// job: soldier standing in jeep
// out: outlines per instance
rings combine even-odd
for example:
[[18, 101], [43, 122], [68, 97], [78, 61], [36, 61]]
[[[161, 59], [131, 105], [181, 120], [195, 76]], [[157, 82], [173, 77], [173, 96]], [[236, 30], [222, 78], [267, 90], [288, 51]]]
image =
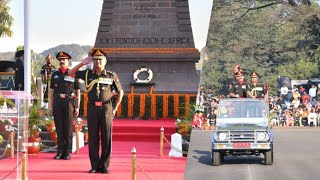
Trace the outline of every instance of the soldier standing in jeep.
[[246, 91], [248, 99], [249, 98], [264, 98], [265, 94], [265, 90], [263, 85], [259, 83], [259, 77], [258, 73], [254, 72], [253, 72], [250, 74], [251, 78], [251, 83], [249, 83], [246, 87]]
[[241, 68], [240, 65], [236, 65], [233, 69], [232, 72], [234, 73], [234, 77], [236, 80], [236, 81], [232, 86], [230, 90], [230, 92], [229, 97], [234, 98], [245, 98], [247, 97], [246, 92], [246, 86], [244, 80], [244, 73]]

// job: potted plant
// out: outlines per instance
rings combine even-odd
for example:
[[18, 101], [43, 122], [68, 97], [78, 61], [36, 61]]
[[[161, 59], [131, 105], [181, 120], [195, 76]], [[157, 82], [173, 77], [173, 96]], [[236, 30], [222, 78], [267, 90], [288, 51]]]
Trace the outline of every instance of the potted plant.
[[47, 130], [49, 132], [53, 132], [55, 128], [54, 118], [52, 116], [46, 115], [41, 119], [43, 119], [45, 124], [46, 124]]
[[50, 130], [49, 137], [50, 135], [50, 140], [54, 141], [57, 146], [57, 134], [55, 126], [51, 132]]
[[14, 138], [17, 131], [17, 128], [12, 126], [12, 124], [7, 126], [6, 127], [6, 131], [5, 135], [6, 133], [6, 138], [9, 139], [10, 139], [11, 134], [13, 134], [13, 136]]
[[177, 133], [182, 134], [180, 135], [184, 136], [190, 133], [191, 128], [192, 130], [192, 125], [187, 120], [183, 120], [177, 119]]
[[11, 120], [12, 119], [4, 118], [6, 119], [1, 119], [0, 122], [0, 132], [6, 132], [7, 130], [6, 129], [14, 124], [13, 123]]
[[29, 112], [29, 122], [28, 126], [29, 134], [28, 143], [29, 141], [28, 152], [30, 154], [34, 154], [39, 153], [40, 149], [40, 142], [41, 138], [39, 136], [41, 130], [39, 127], [40, 125], [44, 125], [44, 121], [42, 119], [41, 121], [40, 113], [39, 108], [40, 110], [40, 103], [38, 102], [34, 102], [34, 104], [30, 107]]

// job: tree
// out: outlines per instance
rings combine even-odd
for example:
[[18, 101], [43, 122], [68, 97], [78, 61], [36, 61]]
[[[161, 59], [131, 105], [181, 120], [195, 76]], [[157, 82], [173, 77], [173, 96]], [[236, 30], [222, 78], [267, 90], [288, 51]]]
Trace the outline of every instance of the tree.
[[[250, 71], [255, 70], [262, 76], [261, 81], [269, 80], [270, 88], [275, 90], [276, 84], [271, 83], [271, 81], [276, 82], [274, 77], [281, 73], [285, 68], [278, 68], [279, 64], [284, 66], [295, 64], [300, 60], [308, 62], [319, 62], [316, 58], [319, 46], [319, 27], [314, 24], [320, 24], [319, 18], [320, 12], [319, 7], [314, 5], [305, 5], [306, 3], [302, 3], [298, 6], [291, 4], [287, 1], [276, 0], [272, 1], [264, 0], [251, 0], [245, 1], [236, 0], [225, 3], [218, 3], [214, 1], [207, 42], [208, 53], [209, 61], [204, 64], [204, 73], [203, 82], [221, 92], [224, 92], [228, 76], [232, 77], [231, 70], [234, 65], [241, 64], [246, 70], [247, 80], [249, 77]], [[312, 70], [312, 75], [306, 75], [305, 77], [313, 76], [318, 73], [318, 70]]]
[[11, 37], [13, 33], [11, 29], [12, 24], [13, 22], [13, 18], [9, 13], [10, 7], [8, 5], [11, 0], [0, 0], [0, 38], [6, 36]]

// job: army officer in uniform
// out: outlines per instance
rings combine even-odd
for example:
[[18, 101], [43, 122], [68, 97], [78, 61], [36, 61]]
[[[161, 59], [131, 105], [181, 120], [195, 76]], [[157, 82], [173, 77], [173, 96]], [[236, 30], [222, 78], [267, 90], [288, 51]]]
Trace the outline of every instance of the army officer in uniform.
[[24, 66], [23, 62], [24, 58], [24, 50], [20, 50], [16, 52], [15, 57], [16, 61], [14, 65], [15, 71], [14, 79], [15, 83], [15, 90], [22, 91], [24, 90]]
[[41, 77], [43, 85], [43, 91], [44, 95], [43, 100], [44, 103], [48, 103], [48, 89], [50, 85], [51, 75], [55, 70], [56, 68], [52, 63], [52, 58], [50, 54], [48, 56], [47, 54], [46, 61], [47, 62], [46, 64], [42, 66], [40, 74], [41, 74]]
[[[86, 58], [78, 65], [73, 68], [70, 72], [71, 77], [75, 74], [76, 78], [80, 78], [85, 81], [85, 85], [87, 89], [88, 97], [88, 103], [87, 107], [88, 113], [88, 117], [89, 147], [89, 154], [91, 165], [91, 169], [88, 173], [94, 173], [98, 172], [105, 173], [109, 173], [110, 156], [111, 152], [112, 120], [121, 102], [123, 95], [123, 90], [116, 73], [109, 71], [105, 69], [107, 55], [104, 51], [97, 49], [92, 51], [91, 56]], [[77, 70], [84, 65], [86, 65], [93, 60], [94, 65], [92, 70], [88, 69], [81, 71]], [[114, 108], [112, 105], [113, 90], [118, 92]], [[101, 133], [101, 141], [102, 151], [99, 157], [99, 151], [100, 137], [99, 133]]]
[[56, 56], [59, 61], [60, 68], [56, 72], [52, 73], [51, 80], [50, 89], [50, 96], [53, 103], [52, 104], [53, 114], [56, 128], [58, 145], [57, 154], [53, 159], [62, 159], [69, 160], [72, 147], [72, 127], [74, 116], [78, 116], [79, 112], [80, 96], [80, 90], [78, 82], [72, 77], [68, 76], [68, 68], [71, 57], [70, 55], [64, 52], [60, 51]]
[[237, 82], [233, 85], [230, 91], [230, 92], [229, 96], [233, 98], [246, 98], [247, 95], [246, 90], [246, 86], [244, 82], [244, 72], [240, 71], [238, 71], [238, 72], [234, 74], [235, 78]]
[[247, 84], [246, 89], [247, 97], [250, 98], [264, 98], [265, 94], [264, 86], [263, 85], [259, 83], [259, 77], [258, 73], [254, 72], [253, 71], [250, 75], [251, 79], [251, 83]]

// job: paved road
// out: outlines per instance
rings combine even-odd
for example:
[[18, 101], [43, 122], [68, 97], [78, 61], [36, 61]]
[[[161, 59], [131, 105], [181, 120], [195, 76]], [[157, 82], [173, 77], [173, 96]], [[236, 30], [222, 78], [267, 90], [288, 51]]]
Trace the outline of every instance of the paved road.
[[226, 157], [222, 166], [211, 166], [211, 158], [210, 154], [211, 150], [210, 137], [211, 132], [207, 131], [194, 130], [192, 133], [187, 162], [184, 177], [185, 180], [210, 180], [214, 179], [223, 180], [320, 180], [320, 128], [304, 127], [299, 128], [275, 128], [274, 131], [275, 136], [274, 143], [274, 162], [272, 166], [263, 165], [263, 156], [259, 157], [250, 156], [237, 158], [233, 157]]

